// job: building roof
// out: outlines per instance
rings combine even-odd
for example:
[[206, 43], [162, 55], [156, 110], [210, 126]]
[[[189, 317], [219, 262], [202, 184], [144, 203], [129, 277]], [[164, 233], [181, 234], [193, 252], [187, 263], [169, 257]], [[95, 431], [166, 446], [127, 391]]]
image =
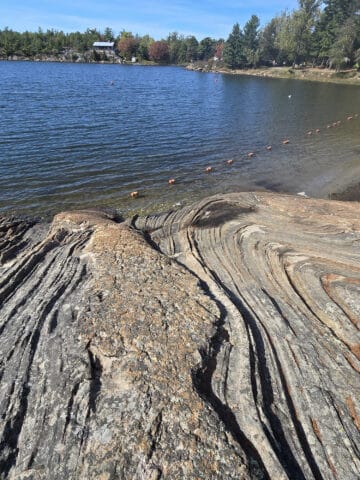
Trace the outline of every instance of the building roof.
[[108, 42], [98, 41], [93, 43], [93, 47], [108, 47], [113, 48], [115, 43], [116, 42]]

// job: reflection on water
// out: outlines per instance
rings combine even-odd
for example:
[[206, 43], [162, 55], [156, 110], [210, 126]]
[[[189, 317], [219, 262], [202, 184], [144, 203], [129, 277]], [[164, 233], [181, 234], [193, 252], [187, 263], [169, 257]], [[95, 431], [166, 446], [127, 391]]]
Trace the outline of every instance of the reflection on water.
[[[360, 118], [355, 116], [360, 110], [359, 87], [274, 79], [255, 78], [193, 72], [173, 67], [155, 67], [7, 62], [0, 62], [2, 84], [0, 102], [0, 210], [44, 214], [96, 204], [116, 207], [124, 213], [164, 210], [173, 205], [186, 203], [213, 193], [264, 188], [295, 193], [303, 191], [312, 196], [324, 196], [336, 180], [360, 166]], [[137, 200], [131, 199], [130, 191], [140, 191]], [[175, 178], [175, 185], [168, 185], [168, 178]], [[212, 173], [205, 173], [206, 166], [212, 166]], [[290, 140], [286, 146], [281, 142], [286, 138]]]

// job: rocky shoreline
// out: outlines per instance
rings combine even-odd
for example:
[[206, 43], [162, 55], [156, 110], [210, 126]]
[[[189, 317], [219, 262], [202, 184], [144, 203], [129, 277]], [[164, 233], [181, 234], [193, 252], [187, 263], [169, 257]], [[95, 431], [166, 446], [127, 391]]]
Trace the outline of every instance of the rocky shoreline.
[[278, 78], [302, 80], [321, 82], [325, 82], [354, 85], [360, 85], [360, 71], [355, 69], [351, 70], [344, 70], [339, 72], [326, 68], [313, 68], [309, 67], [303, 68], [281, 67], [265, 67], [249, 69], [236, 69], [232, 70], [224, 67], [219, 67], [212, 65], [194, 63], [185, 67], [189, 70], [205, 72], [220, 73], [235, 75], [253, 76], [267, 78]]
[[354, 480], [360, 477], [360, 411], [359, 264], [360, 219], [358, 203], [319, 200], [263, 192], [216, 195], [174, 212], [123, 220], [113, 213], [96, 209], [58, 214], [49, 225], [8, 216], [0, 218], [0, 447], [0, 479], [7, 479], [186, 479], [308, 479], [331, 478]]
[[90, 50], [83, 53], [75, 51], [74, 52], [70, 51], [65, 53], [61, 53], [52, 55], [46, 54], [39, 54], [31, 57], [22, 55], [13, 55], [6, 57], [0, 57], [0, 61], [44, 62], [63, 63], [79, 63], [120, 64], [124, 62], [119, 56], [112, 52], [108, 52], [104, 51], [99, 53], [93, 50]]
[[[360, 85], [360, 71], [354, 69], [337, 72], [326, 68], [316, 68], [266, 67], [250, 69], [236, 69], [232, 70], [225, 67], [218, 67], [197, 62], [187, 65], [177, 65], [192, 71], [217, 73], [252, 76], [267, 78], [280, 78], [344, 84], [355, 85]], [[15, 55], [0, 58], [0, 61], [19, 61], [42, 62], [79, 63], [122, 64], [133, 65], [133, 63], [124, 61], [116, 55], [103, 52], [103, 58], [94, 58], [93, 51], [89, 51], [83, 54], [76, 52], [72, 53], [52, 55], [40, 54], [33, 57]], [[137, 62], [136, 65], [149, 66], [159, 66], [156, 63], [148, 61], [146, 62]]]

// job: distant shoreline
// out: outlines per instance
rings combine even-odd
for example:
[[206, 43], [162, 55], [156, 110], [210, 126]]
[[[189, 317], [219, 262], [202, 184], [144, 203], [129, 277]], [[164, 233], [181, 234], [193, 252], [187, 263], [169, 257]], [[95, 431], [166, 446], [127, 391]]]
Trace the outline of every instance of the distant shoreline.
[[0, 61], [16, 62], [19, 61], [33, 63], [49, 62], [54, 63], [68, 63], [73, 64], [77, 63], [84, 64], [90, 63], [95, 64], [121, 64], [126, 62], [122, 62], [120, 58], [116, 57], [110, 57], [106, 60], [94, 60], [89, 57], [81, 55], [77, 55], [72, 58], [66, 55], [44, 55], [38, 55], [40, 56], [31, 57], [16, 55], [12, 55], [14, 56], [5, 58], [0, 56]]
[[[207, 73], [219, 73], [224, 74], [250, 76], [266, 78], [273, 78], [290, 79], [349, 85], [355, 85], [360, 86], [360, 72], [355, 69], [336, 71], [325, 68], [314, 67], [294, 68], [288, 66], [284, 67], [265, 67], [245, 69], [230, 69], [222, 66], [217, 67], [213, 66], [209, 67], [205, 64], [197, 62], [189, 65], [169, 64], [164, 66], [175, 66], [189, 70]], [[163, 66], [165, 65], [152, 62], [139, 62], [133, 63], [129, 61], [124, 61], [117, 57], [110, 57], [106, 60], [96, 61], [80, 55], [74, 60], [64, 55], [43, 55], [35, 57], [15, 56], [5, 58], [0, 56], [0, 61], [19, 61], [32, 62], [36, 63], [41, 62], [95, 64], [113, 64], [151, 66]]]
[[338, 72], [325, 68], [320, 68], [306, 67], [302, 68], [282, 67], [263, 67], [251, 69], [238, 69], [232, 70], [225, 67], [215, 67], [207, 68], [206, 65], [200, 65], [195, 63], [187, 66], [187, 70], [209, 73], [218, 73], [234, 75], [240, 75], [253, 76], [267, 78], [273, 78], [292, 79], [310, 81], [344, 84], [348, 84], [360, 86], [360, 72], [355, 69], [347, 70], [343, 70]]

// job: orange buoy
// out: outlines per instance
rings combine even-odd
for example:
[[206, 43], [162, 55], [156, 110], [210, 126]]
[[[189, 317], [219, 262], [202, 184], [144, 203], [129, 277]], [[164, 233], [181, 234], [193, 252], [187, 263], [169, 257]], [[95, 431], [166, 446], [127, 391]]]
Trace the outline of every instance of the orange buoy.
[[226, 163], [230, 165], [233, 164], [233, 159], [229, 159], [229, 161], [228, 159]]
[[139, 194], [138, 191], [134, 191], [130, 193], [130, 196], [133, 198], [137, 198]]
[[168, 180], [168, 183], [171, 185], [175, 184], [175, 180], [176, 179], [172, 178]]
[[273, 150], [272, 149], [272, 147], [273, 146], [270, 145], [266, 146], [266, 149], [269, 151]]
[[291, 142], [287, 139], [286, 139], [282, 141], [282, 145], [283, 143], [285, 145], [290, 143]]
[[207, 166], [209, 167], [206, 167], [205, 171], [208, 173], [212, 172], [213, 168], [211, 166]]
[[255, 153], [253, 152], [249, 152], [248, 155], [248, 157], [251, 157], [249, 158], [254, 157]]

